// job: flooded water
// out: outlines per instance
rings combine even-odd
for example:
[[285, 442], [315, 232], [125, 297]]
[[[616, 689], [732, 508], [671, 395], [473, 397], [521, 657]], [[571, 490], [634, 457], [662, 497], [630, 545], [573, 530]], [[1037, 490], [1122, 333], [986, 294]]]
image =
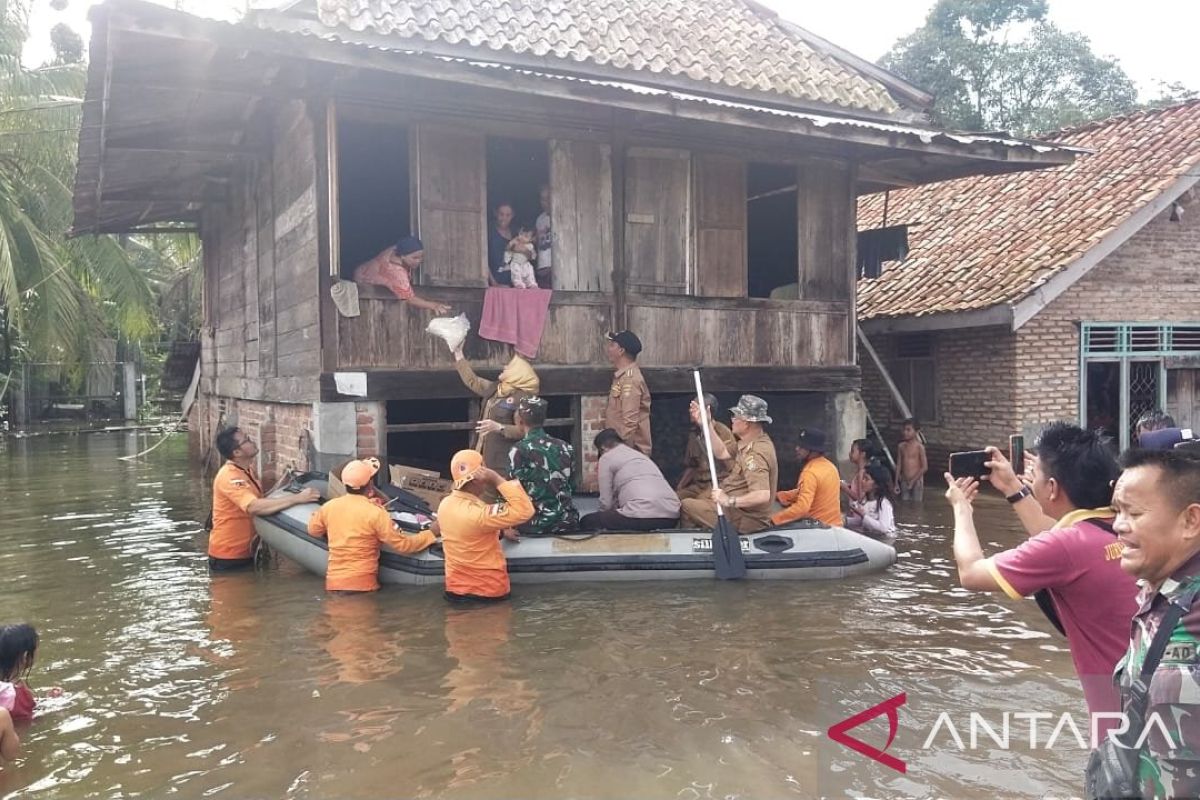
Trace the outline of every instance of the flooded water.
[[[512, 603], [484, 609], [449, 609], [436, 589], [388, 589], [367, 598], [326, 598], [321, 580], [286, 562], [260, 573], [209, 578], [202, 531], [207, 492], [181, 441], [169, 443], [138, 465], [116, 460], [145, 446], [144, 436], [108, 434], [0, 442], [0, 621], [32, 621], [43, 642], [30, 682], [36, 691], [61, 685], [64, 697], [42, 701], [40, 717], [24, 732], [24, 757], [0, 771], [0, 795], [15, 797], [493, 798], [1058, 797], [1075, 795], [1086, 754], [1073, 743], [1048, 750], [1012, 742], [1008, 750], [982, 739], [974, 749], [962, 724], [973, 710], [996, 723], [1007, 710], [1085, 716], [1066, 646], [1032, 606], [958, 590], [952, 566], [948, 512], [936, 491], [922, 508], [903, 509], [898, 565], [885, 574], [839, 583], [752, 583], [567, 584], [515, 588]], [[893, 754], [907, 763], [904, 775], [826, 739], [829, 724], [906, 691]], [[1005, 503], [985, 501], [979, 515], [987, 553], [1020, 540]], [[961, 726], [962, 750], [946, 735], [923, 748], [935, 716], [944, 712]], [[885, 716], [853, 732], [881, 748], [887, 737]]]

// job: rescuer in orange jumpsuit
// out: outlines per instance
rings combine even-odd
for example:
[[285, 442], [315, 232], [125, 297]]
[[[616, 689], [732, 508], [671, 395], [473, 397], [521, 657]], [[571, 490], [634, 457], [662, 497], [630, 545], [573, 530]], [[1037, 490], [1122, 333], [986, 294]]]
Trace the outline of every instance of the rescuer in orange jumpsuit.
[[386, 544], [399, 553], [408, 554], [419, 552], [436, 542], [435, 534], [428, 530], [412, 535], [399, 532], [386, 511], [367, 497], [368, 489], [380, 463], [373, 459], [352, 461], [343, 468], [341, 478], [348, 494], [328, 501], [313, 514], [308, 523], [308, 532], [315, 537], [329, 536], [329, 553], [326, 583], [327, 591], [350, 592], [367, 592], [379, 590], [378, 563], [381, 544]]
[[[465, 450], [457, 452], [450, 463], [455, 490], [439, 504], [437, 525], [443, 538], [445, 565], [445, 594], [448, 600], [503, 600], [509, 596], [510, 586], [506, 560], [500, 544], [500, 533], [527, 521], [533, 516], [534, 508], [529, 496], [518, 480], [508, 480], [485, 466], [482, 455], [478, 451]], [[489, 504], [480, 498], [489, 491], [499, 492], [502, 502]]]

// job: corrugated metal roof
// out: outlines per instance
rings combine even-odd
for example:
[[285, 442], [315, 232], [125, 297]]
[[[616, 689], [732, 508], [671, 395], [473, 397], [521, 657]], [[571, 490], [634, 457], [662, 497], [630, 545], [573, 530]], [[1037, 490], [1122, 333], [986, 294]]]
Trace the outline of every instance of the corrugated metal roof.
[[[879, 278], [859, 281], [858, 291], [860, 319], [911, 316], [984, 309], [1020, 301], [1072, 264], [1180, 179], [1200, 174], [1200, 100], [1164, 109], [1131, 114], [1050, 135], [1047, 141], [1095, 151], [1065, 166], [1040, 171], [966, 178], [891, 192], [886, 200], [888, 225], [909, 224], [909, 253], [904, 263], [887, 265]], [[859, 205], [860, 231], [884, 224], [884, 194], [863, 197]]]

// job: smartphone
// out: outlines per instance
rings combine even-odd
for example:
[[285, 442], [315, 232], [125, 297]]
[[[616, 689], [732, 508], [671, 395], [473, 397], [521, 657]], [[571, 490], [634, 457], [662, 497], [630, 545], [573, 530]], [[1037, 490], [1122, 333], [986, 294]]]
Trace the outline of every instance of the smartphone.
[[973, 478], [980, 480], [990, 474], [990, 469], [984, 464], [992, 459], [987, 450], [978, 450], [953, 453], [949, 457], [949, 471], [953, 478]]
[[1025, 470], [1024, 459], [1025, 448], [1023, 435], [1014, 434], [1009, 436], [1009, 460], [1016, 475], [1019, 477], [1023, 475]]

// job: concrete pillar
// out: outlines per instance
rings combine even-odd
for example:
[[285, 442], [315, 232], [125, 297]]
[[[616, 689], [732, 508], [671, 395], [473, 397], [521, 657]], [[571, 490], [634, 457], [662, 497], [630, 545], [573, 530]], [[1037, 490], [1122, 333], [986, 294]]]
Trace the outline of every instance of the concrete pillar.
[[316, 462], [309, 468], [320, 471], [327, 471], [338, 463], [356, 456], [358, 439], [356, 404], [352, 402], [315, 402], [312, 406], [312, 420], [311, 425], [313, 446], [316, 452]]
[[136, 363], [127, 361], [122, 364], [123, 378], [122, 383], [123, 414], [126, 421], [136, 421], [138, 417], [137, 398], [137, 386]]
[[866, 436], [866, 409], [857, 392], [842, 392], [830, 395], [830, 411], [834, 424], [830, 441], [832, 450], [830, 454], [844, 476], [853, 475], [853, 467], [847, 459], [851, 442]]

